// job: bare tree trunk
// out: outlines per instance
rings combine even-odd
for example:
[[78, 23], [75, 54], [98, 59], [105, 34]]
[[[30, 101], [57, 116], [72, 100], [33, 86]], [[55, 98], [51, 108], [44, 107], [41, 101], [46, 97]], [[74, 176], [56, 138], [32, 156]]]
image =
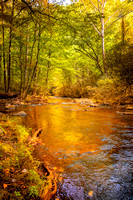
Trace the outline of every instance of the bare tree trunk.
[[23, 92], [26, 90], [28, 82], [28, 65], [27, 67], [29, 59], [29, 54], [28, 56], [29, 52], [29, 48], [28, 44], [29, 40], [28, 31], [28, 27], [27, 25], [26, 38], [26, 42], [25, 57], [25, 63], [23, 73]]
[[19, 55], [20, 53], [19, 58], [19, 66], [21, 74], [20, 85], [20, 95], [22, 93], [23, 81], [23, 76], [22, 63], [22, 45], [20, 41], [20, 50]]
[[38, 38], [38, 42], [37, 51], [36, 60], [32, 75], [31, 76], [31, 80], [30, 78], [29, 84], [26, 89], [23, 96], [24, 100], [26, 98], [32, 83], [33, 79], [34, 79], [37, 68], [38, 61], [39, 57], [40, 49], [40, 38], [41, 34], [40, 31], [41, 33], [40, 28], [40, 23], [39, 25]]
[[[46, 81], [46, 87], [48, 84], [49, 73], [50, 65], [50, 60], [48, 60], [47, 68]], [[51, 54], [49, 49], [48, 59], [50, 59]]]
[[39, 80], [40, 73], [40, 69], [39, 67], [38, 72], [38, 74], [36, 70], [36, 73], [34, 81], [34, 88], [33, 86], [34, 89], [33, 94], [35, 95], [37, 92], [37, 84]]
[[11, 53], [12, 39], [12, 28], [13, 22], [14, 8], [14, 4], [15, 0], [12, 1], [12, 7], [11, 16], [12, 20], [11, 18], [11, 24], [9, 32], [9, 53], [8, 51], [9, 55], [8, 59], [7, 74], [7, 78], [8, 82], [7, 87], [7, 91], [9, 94], [10, 90], [10, 83], [11, 77], [10, 79], [11, 72], [10, 74], [11, 70]]
[[[2, 46], [0, 44], [0, 84], [2, 87], [2, 53], [1, 55], [2, 50]], [[1, 89], [2, 89], [2, 88], [1, 87]]]
[[[4, 74], [4, 88], [6, 94], [7, 90], [6, 84], [7, 86], [6, 79], [6, 67], [5, 54], [5, 31], [3, 21], [2, 22], [2, 38], [3, 42], [2, 40], [3, 44], [3, 48], [2, 46], [3, 50], [3, 60]], [[3, 12], [3, 3], [2, 5], [2, 14]]]
[[121, 28], [122, 30], [122, 42], [124, 45], [125, 41], [125, 27], [124, 16], [122, 16]]
[[37, 29], [36, 31], [37, 27], [37, 22], [35, 25], [34, 35], [34, 39], [31, 49], [30, 61], [30, 65], [28, 66], [30, 66], [28, 70], [27, 71], [27, 80], [25, 88], [25, 91], [27, 87], [28, 87], [30, 79], [32, 66], [33, 60], [33, 52], [37, 38]]
[[107, 76], [107, 70], [106, 61], [105, 48], [105, 44], [104, 37], [105, 39], [104, 34], [105, 29], [104, 24], [105, 24], [104, 21], [104, 12], [105, 0], [102, 0], [102, 10], [101, 25], [101, 37], [102, 47], [102, 51], [103, 65], [104, 72]]

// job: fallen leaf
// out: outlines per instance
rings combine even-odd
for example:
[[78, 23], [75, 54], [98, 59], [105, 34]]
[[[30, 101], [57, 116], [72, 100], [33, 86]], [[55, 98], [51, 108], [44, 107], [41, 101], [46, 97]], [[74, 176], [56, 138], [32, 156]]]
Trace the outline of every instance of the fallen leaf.
[[88, 195], [92, 197], [94, 192], [95, 191], [90, 191], [89, 190]]
[[16, 179], [12, 179], [12, 182], [15, 183], [16, 181]]
[[7, 184], [3, 184], [3, 187], [4, 189], [7, 188], [8, 185]]
[[62, 181], [63, 178], [61, 177], [60, 176], [59, 181]]
[[20, 172], [25, 173], [29, 172], [26, 170], [28, 169], [24, 169]]
[[5, 173], [7, 173], [8, 174], [10, 170], [8, 169], [4, 169]]

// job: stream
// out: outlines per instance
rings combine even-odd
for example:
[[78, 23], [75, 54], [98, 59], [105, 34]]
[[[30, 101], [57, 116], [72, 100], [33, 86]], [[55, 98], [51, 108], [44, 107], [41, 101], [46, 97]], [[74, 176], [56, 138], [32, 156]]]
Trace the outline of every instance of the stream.
[[85, 103], [75, 104], [70, 99], [51, 97], [48, 101], [49, 103], [45, 105], [22, 106], [16, 107], [16, 111], [24, 110], [27, 114], [27, 116], [21, 118], [23, 124], [27, 127], [36, 130], [42, 127], [41, 141], [45, 144], [40, 150], [40, 156], [42, 157], [53, 166], [60, 178], [58, 185], [57, 195], [57, 199], [62, 200], [90, 200], [88, 199], [97, 200], [133, 200], [133, 189], [132, 185], [133, 179], [132, 173], [133, 161], [133, 115], [122, 115], [121, 112], [125, 108], [113, 108], [108, 106], [92, 107]]

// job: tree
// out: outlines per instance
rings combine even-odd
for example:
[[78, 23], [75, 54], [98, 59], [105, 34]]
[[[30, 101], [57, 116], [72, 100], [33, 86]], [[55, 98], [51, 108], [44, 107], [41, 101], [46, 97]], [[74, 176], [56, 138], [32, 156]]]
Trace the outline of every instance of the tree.
[[[88, 16], [89, 19], [88, 22], [93, 28], [100, 37], [101, 38], [101, 42], [102, 56], [104, 73], [107, 74], [106, 56], [105, 53], [105, 37], [107, 34], [107, 29], [112, 25], [118, 20], [133, 11], [131, 9], [126, 3], [118, 1], [112, 2], [114, 1], [106, 0], [86, 0], [88, 1], [81, 0], [81, 1], [83, 5], [81, 8]], [[89, 13], [93, 14], [93, 16], [97, 17], [97, 20], [95, 22], [92, 17], [91, 19], [89, 16]]]

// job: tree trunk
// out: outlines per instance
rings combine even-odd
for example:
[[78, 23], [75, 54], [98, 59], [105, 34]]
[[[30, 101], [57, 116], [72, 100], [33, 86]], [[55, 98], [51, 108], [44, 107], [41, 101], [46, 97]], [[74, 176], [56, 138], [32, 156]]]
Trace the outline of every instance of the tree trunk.
[[124, 17], [122, 16], [121, 28], [122, 30], [122, 42], [124, 45], [125, 41], [125, 28]]
[[106, 61], [105, 48], [105, 44], [104, 37], [105, 39], [104, 34], [105, 29], [104, 24], [105, 26], [104, 21], [104, 12], [105, 0], [102, 0], [102, 10], [101, 25], [101, 38], [102, 48], [102, 52], [103, 66], [104, 72], [107, 76], [107, 70]]
[[41, 37], [40, 28], [40, 23], [39, 25], [38, 38], [38, 42], [37, 51], [36, 60], [32, 75], [31, 76], [31, 80], [30, 78], [29, 84], [26, 89], [23, 96], [24, 100], [26, 98], [32, 83], [33, 79], [34, 79], [37, 68], [38, 61], [39, 57], [40, 49], [40, 35]]
[[[2, 53], [1, 55], [2, 47], [1, 49], [2, 46], [0, 44], [0, 84], [2, 87]], [[2, 88], [1, 87], [1, 89], [2, 89]]]
[[24, 92], [25, 91], [29, 84], [31, 73], [32, 66], [33, 62], [33, 53], [35, 45], [37, 38], [37, 29], [36, 31], [37, 27], [37, 22], [35, 25], [34, 36], [34, 40], [31, 48], [31, 52], [30, 59], [29, 68], [27, 72], [27, 80], [25, 88]]
[[12, 3], [11, 19], [11, 25], [10, 23], [11, 27], [10, 25], [9, 36], [9, 50], [8, 55], [9, 53], [8, 57], [9, 55], [8, 59], [7, 74], [7, 83], [8, 81], [7, 87], [7, 91], [9, 94], [10, 90], [10, 79], [11, 81], [10, 77], [11, 73], [10, 74], [11, 70], [11, 53], [12, 39], [12, 27], [13, 23], [14, 9], [14, 4], [15, 0], [13, 0]]
[[[3, 42], [2, 40], [3, 44], [3, 47], [2, 45], [3, 51], [3, 60], [4, 74], [4, 90], [6, 94], [7, 90], [6, 84], [7, 86], [6, 79], [6, 67], [5, 54], [5, 33], [4, 24], [2, 20], [2, 38]], [[3, 3], [2, 5], [2, 14], [3, 12]]]
[[19, 51], [20, 49], [19, 56], [19, 66], [21, 75], [20, 84], [20, 95], [22, 93], [23, 81], [23, 76], [22, 63], [22, 45], [20, 40], [20, 46]]
[[[50, 65], [50, 60], [48, 60], [47, 68], [46, 81], [46, 87], [48, 84], [49, 73]], [[50, 59], [51, 54], [49, 49], [48, 59]]]

